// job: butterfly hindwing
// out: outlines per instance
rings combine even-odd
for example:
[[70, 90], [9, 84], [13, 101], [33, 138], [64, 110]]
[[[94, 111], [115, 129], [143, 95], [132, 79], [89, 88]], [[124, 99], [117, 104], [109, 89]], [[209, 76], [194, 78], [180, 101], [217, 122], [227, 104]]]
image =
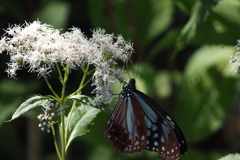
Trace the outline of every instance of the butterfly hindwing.
[[[146, 143], [146, 134], [145, 130], [146, 130], [144, 118], [143, 113], [139, 105], [140, 105], [134, 98], [126, 97], [122, 97], [117, 104], [110, 117], [107, 123], [105, 131], [106, 138], [110, 140], [113, 146], [125, 153], [131, 153], [140, 151], [145, 147]], [[138, 118], [141, 117], [143, 118]]]
[[172, 118], [154, 101], [150, 98], [141, 92], [137, 90], [133, 93], [136, 96], [143, 110], [147, 129], [147, 141], [145, 149], [150, 151], [154, 151], [161, 155], [162, 157], [167, 159], [169, 160], [173, 159], [174, 160], [179, 158], [180, 154], [184, 154], [187, 150], [186, 141], [181, 130]]

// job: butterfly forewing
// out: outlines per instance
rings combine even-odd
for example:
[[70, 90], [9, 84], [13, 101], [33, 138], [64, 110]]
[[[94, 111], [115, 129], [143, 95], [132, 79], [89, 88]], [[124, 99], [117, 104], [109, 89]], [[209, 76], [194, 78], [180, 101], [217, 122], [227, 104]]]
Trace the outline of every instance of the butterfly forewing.
[[105, 131], [106, 138], [109, 139], [113, 146], [125, 153], [129, 153], [141, 151], [143, 149], [156, 152], [160, 155], [167, 160], [177, 160], [180, 156], [180, 154], [184, 154], [187, 150], [187, 146], [185, 138], [182, 132], [178, 126], [172, 118], [153, 100], [143, 93], [135, 89], [135, 80], [131, 79], [128, 85], [123, 88], [122, 95], [111, 115], [107, 123]]
[[[140, 107], [138, 102], [133, 98], [127, 97], [122, 97], [117, 104], [114, 110], [107, 123], [107, 125], [105, 131], [106, 138], [109, 139], [113, 146], [125, 153], [131, 153], [140, 151], [145, 147], [146, 143], [146, 134], [145, 130], [146, 130], [144, 118], [143, 113]], [[141, 117], [143, 118], [138, 118]]]
[[[161, 153], [161, 152], [166, 155], [170, 155], [172, 152], [172, 157], [174, 157], [173, 154], [177, 155], [184, 154], [187, 150], [187, 146], [185, 138], [181, 130], [174, 120], [154, 101], [150, 98], [141, 92], [136, 90], [134, 93], [135, 94], [144, 112], [145, 120], [145, 122], [147, 126], [147, 137], [148, 135], [152, 135], [149, 137], [159, 137], [155, 139], [155, 140], [159, 140], [160, 144], [158, 148], [158, 151], [156, 151], [164, 157]], [[149, 146], [149, 149], [147, 149], [147, 145], [145, 149], [155, 151], [150, 148]], [[153, 140], [148, 140], [152, 142], [155, 141]], [[151, 146], [154, 147], [155, 150], [156, 146]], [[158, 144], [157, 141], [156, 144]]]

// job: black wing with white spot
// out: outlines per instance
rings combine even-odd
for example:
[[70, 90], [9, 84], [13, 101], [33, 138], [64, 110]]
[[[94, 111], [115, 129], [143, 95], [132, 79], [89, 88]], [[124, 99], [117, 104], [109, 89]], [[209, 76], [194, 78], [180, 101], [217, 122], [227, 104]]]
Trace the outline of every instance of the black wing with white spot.
[[107, 124], [105, 130], [105, 135], [108, 140], [112, 143], [112, 145], [121, 151], [125, 153], [131, 153], [141, 151], [146, 145], [146, 128], [143, 111], [142, 110], [137, 100], [133, 95], [132, 97], [132, 89], [134, 89], [135, 88], [130, 88], [128, 87], [133, 87], [128, 85], [123, 89], [122, 95], [123, 93], [123, 95], [118, 102], [107, 122]]
[[139, 91], [136, 90], [133, 94], [137, 99], [144, 113], [144, 117], [147, 131], [147, 138], [146, 145], [144, 149], [151, 151], [157, 152], [159, 154], [164, 158], [168, 160], [175, 160], [179, 158], [180, 154], [184, 154], [187, 150], [187, 146], [185, 138], [181, 130], [173, 119], [154, 101], [143, 93]]

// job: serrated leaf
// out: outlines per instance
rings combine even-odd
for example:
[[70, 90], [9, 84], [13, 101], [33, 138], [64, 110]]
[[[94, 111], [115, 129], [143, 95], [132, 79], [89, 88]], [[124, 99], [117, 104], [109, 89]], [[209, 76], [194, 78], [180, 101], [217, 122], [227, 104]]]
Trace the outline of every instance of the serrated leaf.
[[[87, 132], [89, 131], [88, 128], [88, 127], [92, 122], [93, 120], [100, 111], [100, 110], [93, 107], [90, 106], [92, 105], [84, 104], [82, 103], [81, 105], [75, 108], [72, 115], [69, 114], [71, 117], [69, 121], [70, 122], [66, 122], [68, 121], [68, 117], [65, 117], [65, 122], [66, 126], [68, 124], [68, 129], [67, 127], [68, 133], [66, 139], [66, 150], [74, 139], [83, 135]], [[62, 134], [62, 131], [59, 132]], [[61, 126], [60, 129], [61, 131]]]
[[240, 160], [240, 154], [230, 154], [226, 156], [219, 159], [217, 160]]
[[11, 121], [17, 118], [25, 113], [30, 110], [36, 107], [38, 107], [46, 104], [50, 102], [49, 101], [53, 100], [53, 99], [49, 97], [51, 96], [36, 96], [32, 97], [28, 99], [19, 106], [17, 110], [16, 110], [12, 116], [12, 118], [8, 121]]

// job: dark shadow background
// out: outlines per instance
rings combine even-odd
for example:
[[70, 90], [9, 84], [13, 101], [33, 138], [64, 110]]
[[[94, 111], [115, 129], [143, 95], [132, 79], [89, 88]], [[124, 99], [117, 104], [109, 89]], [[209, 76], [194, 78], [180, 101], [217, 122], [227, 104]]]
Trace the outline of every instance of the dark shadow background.
[[[239, 103], [239, 78], [233, 75], [229, 63], [229, 56], [236, 52], [234, 47], [239, 36], [239, 28], [240, 2], [232, 0], [160, 0], [151, 0], [147, 1], [131, 0], [27, 0], [0, 0], [0, 35], [4, 36], [4, 29], [14, 24], [21, 24], [39, 19], [43, 23], [50, 24], [64, 32], [73, 26], [80, 28], [89, 38], [92, 34], [91, 30], [95, 28], [104, 28], [107, 33], [122, 34], [125, 40], [129, 40], [134, 44], [135, 52], [132, 56], [132, 66], [126, 69], [137, 75], [137, 88], [154, 99], [165, 108], [176, 121], [182, 129], [188, 142], [189, 149], [187, 153], [180, 158], [186, 160], [200, 160], [205, 159], [214, 160], [230, 153], [240, 152], [239, 124], [240, 120]], [[0, 159], [17, 160], [50, 160], [57, 159], [54, 148], [52, 135], [39, 131], [37, 116], [41, 110], [35, 110], [9, 123], [3, 123], [9, 119], [18, 106], [26, 99], [38, 93], [45, 95], [50, 94], [44, 81], [33, 74], [28, 74], [26, 69], [18, 71], [17, 79], [10, 79], [5, 72], [9, 58], [4, 52], [0, 57]], [[150, 160], [161, 159], [159, 155], [145, 151], [132, 154], [123, 154], [114, 148], [104, 137], [105, 124], [110, 113], [102, 111], [94, 121], [94, 125], [90, 127], [90, 132], [73, 142], [68, 153], [68, 160]], [[68, 87], [69, 91], [73, 90], [81, 78], [81, 73], [73, 70]], [[52, 74], [51, 81], [57, 90], [59, 84], [53, 83], [59, 80]], [[85, 94], [90, 95], [92, 89], [90, 86], [84, 90]], [[114, 107], [114, 101], [110, 106]]]

